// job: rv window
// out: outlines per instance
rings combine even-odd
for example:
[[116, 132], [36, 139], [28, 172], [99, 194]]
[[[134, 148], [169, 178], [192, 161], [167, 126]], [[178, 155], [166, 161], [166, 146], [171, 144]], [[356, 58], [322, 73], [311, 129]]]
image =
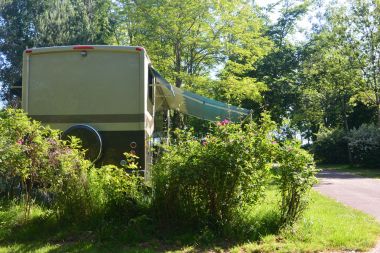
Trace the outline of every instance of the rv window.
[[149, 70], [148, 73], [148, 97], [150, 100], [153, 105], [154, 100], [153, 102], [153, 92], [154, 78], [153, 74], [151, 70]]
[[148, 76], [148, 111], [153, 115], [154, 97], [154, 83], [155, 81], [153, 73], [151, 69], [149, 67]]

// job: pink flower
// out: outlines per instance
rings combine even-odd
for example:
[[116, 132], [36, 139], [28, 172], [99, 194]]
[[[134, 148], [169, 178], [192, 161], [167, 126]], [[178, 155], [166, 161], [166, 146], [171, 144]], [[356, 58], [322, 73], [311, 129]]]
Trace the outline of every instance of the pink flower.
[[217, 123], [218, 126], [223, 126], [228, 124], [232, 121], [227, 120], [229, 119], [225, 119]]
[[21, 139], [17, 141], [17, 144], [22, 145], [24, 144], [24, 141]]

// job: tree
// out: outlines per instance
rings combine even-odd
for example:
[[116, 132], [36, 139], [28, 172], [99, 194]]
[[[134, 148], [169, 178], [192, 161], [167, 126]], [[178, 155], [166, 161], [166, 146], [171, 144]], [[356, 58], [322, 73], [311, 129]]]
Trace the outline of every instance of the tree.
[[269, 37], [265, 35], [265, 30], [264, 21], [260, 18], [253, 7], [249, 8], [243, 5], [239, 9], [232, 5], [231, 13], [227, 13], [223, 16], [230, 24], [225, 36], [226, 52], [227, 60], [219, 76], [220, 80], [218, 88], [218, 97], [223, 100], [233, 104], [240, 105], [248, 100], [253, 101], [257, 103], [261, 103], [263, 99], [263, 93], [268, 89], [266, 83], [249, 74], [255, 70], [258, 62], [268, 55], [273, 48], [273, 44]]
[[324, 111], [323, 124], [327, 127], [333, 127], [340, 126], [349, 132], [348, 118], [352, 105], [351, 100], [357, 93], [363, 82], [360, 70], [360, 63], [355, 56], [357, 52], [353, 51], [351, 47], [347, 42], [348, 36], [347, 37], [349, 27], [344, 14], [344, 9], [339, 10], [341, 11], [336, 10], [332, 13], [328, 14], [326, 23], [320, 32], [313, 36], [312, 41], [309, 48], [310, 52], [308, 59], [303, 62], [303, 70], [304, 86], [308, 89], [314, 89], [322, 99], [322, 107]]
[[[206, 0], [201, 1], [179, 0], [147, 0], [143, 1], [135, 0], [119, 0], [117, 4], [119, 12], [119, 20], [122, 20], [117, 30], [117, 42], [122, 43], [140, 45], [146, 48], [155, 67], [164, 74], [167, 79], [178, 87], [183, 87], [204, 95], [220, 99], [230, 103], [239, 104], [243, 98], [248, 97], [255, 100], [261, 99], [261, 92], [266, 86], [254, 79], [244, 77], [244, 73], [251, 69], [254, 63], [269, 51], [272, 43], [265, 37], [261, 18], [257, 15], [255, 7], [251, 4], [241, 0], [226, 1]], [[220, 76], [221, 81], [216, 81], [210, 78], [211, 73], [216, 73], [218, 68], [223, 70]], [[174, 113], [174, 127], [183, 125], [178, 122], [178, 114]]]
[[358, 59], [360, 63], [360, 68], [365, 81], [363, 86], [363, 93], [367, 97], [367, 101], [372, 102], [377, 108], [377, 124], [380, 128], [380, 46], [380, 0], [353, 0], [351, 3], [351, 7], [348, 14], [348, 28], [349, 26], [347, 42], [350, 46], [352, 51], [356, 53], [354, 57]]
[[146, 48], [153, 62], [157, 64], [157, 68], [164, 73], [166, 78], [173, 82], [177, 87], [181, 87], [184, 83], [185, 78], [187, 80], [193, 75], [201, 75], [207, 72], [216, 62], [220, 58], [221, 45], [219, 41], [223, 27], [217, 23], [216, 18], [211, 12], [215, 4], [211, 1], [182, 1], [178, 0], [172, 1], [165, 0], [155, 1], [151, 0], [141, 1], [137, 0], [133, 1], [124, 0], [126, 1], [119, 1], [122, 7], [120, 15], [128, 15], [120, 25], [121, 29], [127, 32], [124, 37], [119, 39], [122, 43], [129, 44], [140, 45]]
[[301, 19], [308, 11], [311, 5], [309, 1], [286, 0], [277, 2], [277, 4], [280, 9], [280, 15], [276, 22], [272, 23], [268, 20], [266, 35], [274, 42], [274, 46], [270, 53], [261, 60], [256, 63], [255, 69], [249, 75], [268, 85], [267, 91], [263, 93], [264, 97], [264, 105], [265, 109], [271, 112], [271, 116], [275, 121], [280, 122], [285, 118], [291, 118], [299, 100], [300, 96], [299, 88], [298, 71], [300, 68], [300, 64], [306, 55], [303, 45], [298, 45], [290, 40], [289, 38], [296, 30], [297, 21]]
[[[314, 35], [312, 41], [312, 52], [307, 60], [303, 62], [303, 70], [302, 74], [304, 78], [305, 94], [313, 94], [312, 99], [302, 105], [303, 115], [307, 115], [307, 110], [314, 113], [307, 118], [304, 116], [302, 120], [314, 118], [314, 124], [320, 122], [324, 127], [333, 128], [343, 128], [346, 135], [349, 133], [350, 129], [348, 118], [353, 109], [352, 100], [357, 93], [362, 83], [362, 79], [357, 58], [354, 57], [355, 53], [346, 42], [348, 28], [343, 11], [335, 11], [332, 15], [327, 18], [327, 22], [319, 33]], [[347, 146], [348, 160], [352, 163], [352, 155]], [[317, 102], [317, 106], [311, 106], [309, 105]], [[320, 118], [316, 117], [318, 111]], [[312, 108], [316, 109], [316, 111], [309, 110]]]
[[0, 79], [3, 83], [2, 92], [2, 98], [9, 101], [12, 99], [11, 86], [17, 86], [21, 85], [21, 75], [22, 53], [25, 48], [30, 47], [34, 44], [35, 33], [35, 27], [37, 22], [37, 18], [47, 6], [47, 1], [31, 1], [7, 1], [0, 3], [0, 57], [1, 62], [0, 73]]
[[[340, 8], [329, 6], [322, 24], [315, 32], [308, 46], [309, 56], [302, 64], [303, 84], [302, 88], [303, 96], [300, 103], [299, 118], [312, 121], [317, 125], [318, 121], [326, 127], [342, 127], [346, 132], [354, 126], [359, 126], [361, 122], [350, 123], [351, 112], [363, 106], [368, 108], [362, 110], [370, 112], [373, 105], [377, 108], [377, 121], [380, 125], [380, 101], [379, 68], [380, 56], [378, 52], [380, 48], [378, 26], [380, 22], [378, 11], [378, 1], [364, 1], [356, 0], [351, 2], [347, 8], [344, 6]], [[312, 114], [310, 118], [304, 116], [308, 114]], [[316, 111], [310, 112], [313, 107]], [[355, 109], [354, 105], [360, 105]]]

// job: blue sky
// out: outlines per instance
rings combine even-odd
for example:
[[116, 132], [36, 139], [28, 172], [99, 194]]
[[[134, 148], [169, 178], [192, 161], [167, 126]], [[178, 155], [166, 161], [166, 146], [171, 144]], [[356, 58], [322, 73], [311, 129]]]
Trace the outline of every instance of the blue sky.
[[[324, 13], [326, 9], [330, 4], [343, 5], [348, 4], [350, 0], [321, 0], [317, 6], [317, 4], [313, 5], [310, 11], [301, 19], [297, 23], [297, 31], [288, 38], [293, 41], [303, 42], [307, 38], [307, 34], [311, 31], [313, 23], [317, 22], [316, 16], [319, 13]], [[276, 4], [280, 0], [256, 0], [255, 3], [262, 7], [265, 7], [271, 4]], [[269, 17], [274, 23], [280, 15], [279, 11], [279, 7], [275, 8]], [[301, 4], [305, 0], [298, 0], [297, 2]]]

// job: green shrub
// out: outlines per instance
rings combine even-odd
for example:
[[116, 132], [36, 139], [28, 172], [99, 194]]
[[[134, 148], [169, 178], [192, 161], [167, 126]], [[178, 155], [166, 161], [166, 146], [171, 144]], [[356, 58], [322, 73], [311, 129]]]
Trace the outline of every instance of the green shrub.
[[369, 125], [363, 124], [359, 128], [351, 130], [347, 138], [348, 142], [349, 148], [353, 155], [353, 162], [359, 164], [374, 167], [379, 167], [380, 163], [380, 128], [374, 125], [370, 124]]
[[275, 173], [277, 181], [281, 194], [281, 226], [291, 226], [300, 217], [307, 205], [308, 199], [308, 192], [316, 181], [315, 175], [317, 171], [314, 162], [313, 157], [305, 150], [301, 148], [300, 143], [290, 140], [282, 144], [279, 148], [277, 155], [277, 160], [278, 164]]
[[348, 142], [347, 135], [343, 129], [338, 128], [334, 129], [322, 128], [318, 132], [316, 141], [312, 144], [312, 148], [311, 150], [315, 156], [315, 158], [318, 162], [329, 163], [349, 163], [348, 150]]
[[380, 156], [378, 155], [380, 152], [380, 129], [372, 124], [362, 124], [359, 128], [350, 130], [348, 134], [342, 129], [332, 129], [322, 128], [317, 135], [317, 140], [313, 143], [312, 150], [317, 161], [328, 163], [349, 163], [348, 154], [349, 149], [352, 156], [352, 162], [359, 165], [374, 167], [379, 166], [380, 162]]
[[[35, 185], [39, 185], [40, 188], [45, 188], [52, 184], [48, 180], [55, 163], [58, 159], [59, 155], [55, 153], [59, 145], [58, 136], [58, 132], [41, 126], [38, 122], [29, 120], [25, 114], [20, 110], [13, 110], [4, 110], [0, 112], [0, 175], [3, 184], [2, 193], [12, 197], [16, 195], [22, 196], [25, 204], [25, 215], [29, 216], [30, 206], [33, 200], [31, 195], [34, 193]], [[52, 153], [52, 156], [47, 155]]]
[[[0, 165], [1, 193], [9, 198], [22, 197], [25, 208], [25, 218], [28, 217], [31, 204], [42, 195], [40, 203], [52, 208], [60, 218], [74, 222], [83, 221], [99, 216], [108, 217], [135, 217], [141, 205], [145, 204], [148, 198], [147, 189], [144, 185], [143, 178], [134, 173], [128, 174], [124, 168], [118, 168], [114, 166], [105, 166], [101, 168], [95, 168], [92, 163], [84, 159], [84, 153], [80, 148], [80, 141], [73, 137], [70, 142], [59, 140], [60, 131], [53, 130], [29, 119], [22, 111], [9, 109], [0, 112]], [[127, 159], [133, 163], [133, 157], [128, 155]]]
[[78, 150], [77, 144], [67, 147], [67, 151], [58, 155], [56, 166], [47, 171], [51, 174], [46, 178], [50, 184], [46, 189], [47, 194], [51, 196], [52, 200], [52, 206], [55, 210], [57, 215], [62, 219], [75, 222], [86, 220], [96, 214], [99, 210], [101, 208], [99, 198], [100, 195], [91, 194], [93, 191], [90, 184], [88, 174], [93, 168], [91, 163], [84, 159], [84, 154]]
[[[105, 165], [98, 169], [91, 169], [89, 172], [89, 181], [90, 189], [95, 200], [102, 203], [102, 213], [107, 217], [104, 217], [111, 220], [117, 218], [119, 222], [123, 220], [127, 221], [132, 218], [139, 216], [145, 210], [149, 207], [151, 194], [144, 181], [144, 178], [138, 174], [138, 171], [130, 173], [127, 173], [124, 168], [119, 168], [113, 165]], [[134, 155], [128, 154], [129, 157]]]
[[160, 159], [154, 167], [152, 175], [153, 189], [153, 202], [156, 213], [162, 225], [171, 225], [197, 227], [208, 226], [212, 228], [219, 228], [228, 222], [232, 217], [236, 207], [249, 204], [254, 204], [262, 195], [270, 176], [270, 170], [275, 150], [272, 144], [274, 124], [265, 116], [260, 124], [251, 123], [243, 125], [230, 123], [224, 121], [218, 125], [213, 126], [211, 133], [202, 141], [195, 138], [192, 132], [183, 132], [177, 131], [177, 142], [173, 145], [164, 147], [165, 151]]
[[[106, 234], [113, 221], [124, 223], [126, 233], [130, 238], [134, 229], [139, 229], [139, 237], [154, 226], [148, 212], [151, 206], [161, 225], [175, 227], [197, 228], [203, 230], [200, 240], [207, 240], [216, 236], [225, 229], [227, 224], [231, 225], [246, 206], [254, 206], [262, 198], [266, 187], [276, 179], [282, 194], [282, 223], [291, 224], [302, 212], [306, 203], [306, 194], [313, 182], [315, 172], [311, 156], [294, 142], [276, 143], [274, 136], [277, 132], [275, 124], [265, 115], [259, 123], [234, 124], [225, 120], [213, 126], [207, 136], [201, 140], [195, 138], [193, 132], [176, 131], [177, 139], [173, 145], [164, 147], [163, 155], [153, 168], [152, 177], [153, 192], [150, 192], [143, 179], [133, 168], [137, 168], [134, 155], [127, 154], [128, 168], [120, 168], [109, 165], [97, 169], [85, 159], [78, 140], [74, 138], [68, 142], [60, 140], [58, 131], [52, 130], [35, 121], [30, 121], [22, 111], [12, 110], [0, 111], [0, 164], [1, 194], [10, 198], [22, 197], [25, 208], [25, 217], [27, 217], [32, 203], [36, 200], [51, 209], [59, 218], [69, 222], [96, 221], [100, 230]], [[278, 165], [276, 170], [272, 170], [274, 164]]]

